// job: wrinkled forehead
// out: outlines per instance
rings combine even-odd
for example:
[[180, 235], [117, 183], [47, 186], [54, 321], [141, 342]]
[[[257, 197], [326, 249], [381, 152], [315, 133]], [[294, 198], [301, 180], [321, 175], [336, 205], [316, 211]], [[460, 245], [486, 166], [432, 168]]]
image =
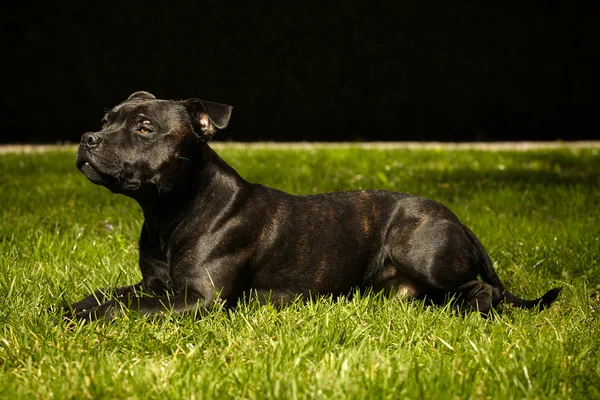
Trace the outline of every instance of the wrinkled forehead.
[[151, 100], [147, 101], [133, 100], [129, 100], [121, 103], [108, 111], [106, 115], [116, 119], [125, 119], [132, 116], [142, 115], [155, 120], [166, 121], [181, 118], [185, 113], [185, 108], [178, 102], [167, 100]]

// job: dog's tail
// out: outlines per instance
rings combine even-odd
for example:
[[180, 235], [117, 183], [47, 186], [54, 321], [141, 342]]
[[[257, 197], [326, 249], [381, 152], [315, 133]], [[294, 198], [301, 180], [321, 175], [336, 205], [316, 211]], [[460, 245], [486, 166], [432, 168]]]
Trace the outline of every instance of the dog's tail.
[[529, 309], [539, 307], [540, 311], [551, 305], [556, 299], [563, 287], [558, 287], [550, 290], [540, 297], [533, 300], [524, 300], [513, 294], [505, 288], [493, 267], [492, 261], [481, 243], [469, 228], [463, 226], [464, 231], [477, 249], [483, 258], [480, 273], [483, 281], [498, 289], [498, 291], [494, 290], [494, 295], [493, 304], [497, 304], [503, 301], [520, 308]]

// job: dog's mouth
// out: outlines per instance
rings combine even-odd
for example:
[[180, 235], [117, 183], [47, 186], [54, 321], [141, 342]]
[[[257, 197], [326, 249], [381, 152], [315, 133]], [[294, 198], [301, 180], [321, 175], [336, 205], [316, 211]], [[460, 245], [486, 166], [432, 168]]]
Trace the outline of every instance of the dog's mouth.
[[136, 190], [141, 186], [141, 182], [137, 179], [125, 179], [120, 176], [122, 175], [119, 171], [111, 172], [106, 172], [105, 168], [99, 166], [96, 161], [78, 152], [76, 163], [76, 166], [92, 183], [104, 186], [114, 192], [132, 191]]
[[118, 179], [110, 174], [102, 172], [102, 170], [93, 162], [82, 157], [78, 157], [76, 164], [77, 168], [93, 183], [105, 186], [111, 186], [118, 183]]

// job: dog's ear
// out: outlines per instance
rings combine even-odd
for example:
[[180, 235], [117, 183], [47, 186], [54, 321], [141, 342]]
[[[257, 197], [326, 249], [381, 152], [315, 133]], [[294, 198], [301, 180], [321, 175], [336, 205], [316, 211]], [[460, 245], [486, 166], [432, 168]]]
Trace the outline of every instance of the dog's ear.
[[223, 130], [228, 126], [231, 116], [233, 107], [228, 105], [196, 99], [189, 99], [182, 102], [192, 117], [195, 125], [199, 127], [200, 132], [197, 132], [209, 140], [218, 130]]
[[156, 97], [150, 93], [146, 91], [137, 91], [130, 95], [127, 100], [138, 99], [156, 100]]

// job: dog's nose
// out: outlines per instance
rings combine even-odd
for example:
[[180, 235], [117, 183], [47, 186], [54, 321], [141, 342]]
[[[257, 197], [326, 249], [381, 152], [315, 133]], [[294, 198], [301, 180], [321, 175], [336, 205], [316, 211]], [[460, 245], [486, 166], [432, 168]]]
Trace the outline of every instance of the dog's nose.
[[92, 148], [96, 146], [102, 141], [101, 137], [96, 134], [91, 132], [87, 132], [82, 136], [81, 141], [83, 143], [89, 148]]

